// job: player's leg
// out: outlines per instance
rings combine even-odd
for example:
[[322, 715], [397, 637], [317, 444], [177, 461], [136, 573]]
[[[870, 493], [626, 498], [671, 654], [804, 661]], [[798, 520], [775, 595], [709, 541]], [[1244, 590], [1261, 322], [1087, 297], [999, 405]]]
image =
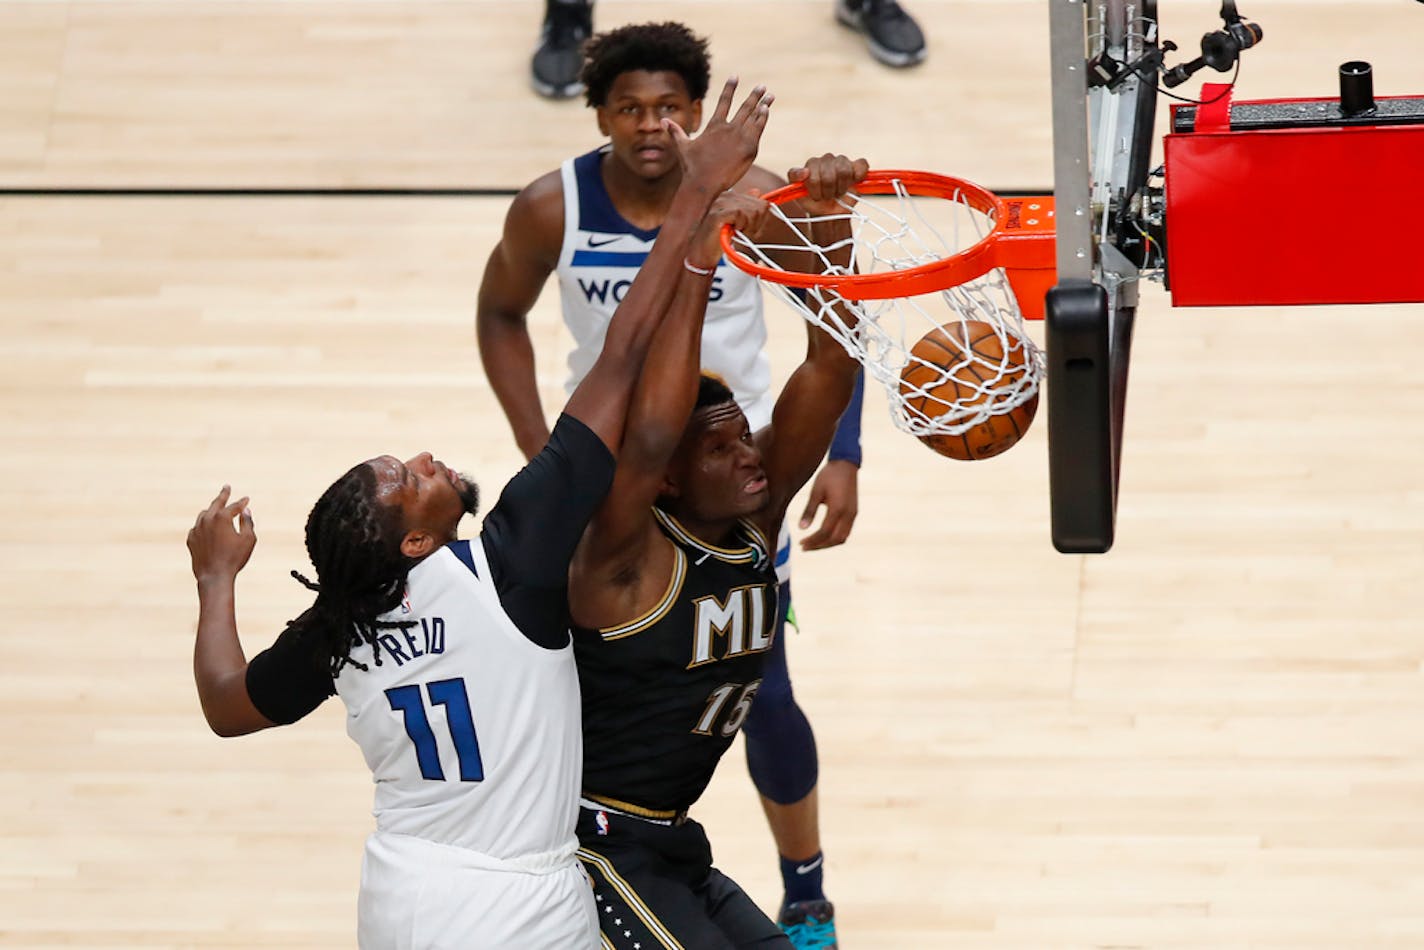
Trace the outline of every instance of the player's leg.
[[763, 672], [763, 681], [743, 729], [749, 770], [758, 792], [779, 854], [784, 891], [778, 918], [798, 946], [832, 946], [834, 938], [833, 907], [826, 898], [823, 886], [823, 856], [820, 839], [817, 790], [818, 762], [814, 734], [810, 724], [793, 696], [786, 656], [786, 626], [792, 610], [790, 582], [783, 582], [780, 597], [781, 613], [772, 651]]
[[[783, 859], [803, 863], [813, 859], [821, 852], [815, 794], [818, 778], [818, 759], [814, 733], [807, 717], [796, 702], [789, 676], [786, 641], [787, 622], [791, 607], [791, 584], [784, 581], [779, 596], [781, 612], [772, 649], [763, 671], [762, 683], [743, 728], [749, 772], [761, 797], [770, 827]], [[788, 880], [788, 891], [803, 891]]]
[[886, 65], [899, 68], [917, 64], [926, 57], [926, 45], [923, 33], [917, 22], [894, 0], [835, 0], [835, 16], [840, 23], [863, 34], [873, 58]]
[[[817, 789], [814, 785], [802, 798], [786, 805], [764, 795], [759, 796], [771, 831], [784, 862], [796, 863], [802, 870], [792, 870], [795, 882], [805, 880], [813, 869], [806, 867], [821, 859]], [[792, 885], [787, 887], [788, 900], [824, 898], [817, 873], [815, 883], [809, 887]]]
[[592, 34], [592, 0], [545, 0], [546, 8], [539, 44], [531, 60], [531, 83], [539, 94], [548, 98], [565, 99], [580, 95], [583, 88], [579, 80], [582, 63], [582, 45]]
[[400, 947], [416, 950], [505, 950], [516, 945], [523, 950], [564, 950], [569, 947], [592, 947], [598, 943], [598, 926], [589, 881], [576, 861], [537, 875], [496, 867], [498, 862], [416, 838], [376, 833], [369, 837], [363, 859], [358, 905], [358, 945], [364, 950], [389, 950]]
[[616, 813], [583, 809], [579, 821], [580, 848], [578, 856], [593, 883], [595, 907], [599, 921], [602, 947], [614, 950], [650, 950], [679, 947], [688, 950], [735, 950], [742, 947], [790, 948], [783, 933], [750, 899], [711, 867], [711, 850], [701, 826], [691, 820], [680, 826], [662, 826]]
[[729, 946], [751, 950], [794, 950], [797, 946], [781, 928], [772, 922], [747, 894], [732, 880], [713, 867], [703, 887], [698, 890], [709, 916], [726, 938]]

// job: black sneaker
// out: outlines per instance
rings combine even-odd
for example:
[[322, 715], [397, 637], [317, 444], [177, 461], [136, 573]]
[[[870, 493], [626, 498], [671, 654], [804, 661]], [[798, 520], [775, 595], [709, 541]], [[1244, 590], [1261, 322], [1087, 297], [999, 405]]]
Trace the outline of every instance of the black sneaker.
[[840, 23], [865, 35], [870, 52], [875, 59], [886, 65], [899, 68], [915, 65], [926, 57], [926, 44], [922, 31], [914, 19], [900, 7], [896, 0], [835, 0], [835, 16]]
[[835, 950], [838, 946], [834, 921], [834, 908], [831, 902], [826, 900], [807, 900], [784, 905], [777, 922], [796, 950]]
[[579, 78], [583, 60], [582, 47], [592, 34], [592, 3], [587, 0], [548, 0], [539, 45], [533, 56], [531, 64], [531, 80], [534, 90], [542, 96], [554, 99], [565, 99], [577, 96], [584, 90]]

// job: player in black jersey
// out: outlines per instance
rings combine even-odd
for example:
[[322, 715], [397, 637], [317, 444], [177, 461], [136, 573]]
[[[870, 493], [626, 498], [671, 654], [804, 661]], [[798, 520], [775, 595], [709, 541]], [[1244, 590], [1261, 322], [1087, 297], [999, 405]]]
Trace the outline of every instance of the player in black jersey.
[[[536, 179], [514, 199], [481, 284], [476, 320], [482, 364], [509, 420], [516, 443], [532, 459], [550, 433], [540, 398], [528, 317], [550, 275], [559, 285], [563, 320], [573, 336], [567, 385], [575, 384], [604, 343], [602, 331], [626, 283], [657, 232], [682, 172], [656, 121], [665, 116], [690, 128], [698, 123], [710, 74], [709, 41], [678, 22], [628, 24], [595, 37], [586, 47], [584, 69], [592, 109], [605, 144]], [[821, 792], [814, 728], [794, 694], [783, 630], [792, 631], [792, 532], [783, 526], [776, 557], [781, 589], [779, 626], [756, 699], [742, 729], [746, 765], [771, 831], [782, 887], [779, 919], [797, 947], [824, 948], [834, 940], [834, 909], [824, 888], [822, 843], [817, 811]], [[767, 330], [759, 281], [722, 260], [713, 278], [702, 343], [703, 368], [719, 374], [734, 392], [754, 431], [769, 423], [776, 394], [765, 345]], [[801, 538], [800, 549], [810, 551], [845, 542], [855, 520], [860, 452], [861, 399], [853, 397], [822, 467], [808, 487], [800, 526], [807, 529], [823, 507], [821, 525]], [[780, 175], [755, 164], [735, 190], [768, 192], [787, 183]], [[752, 236], [777, 260], [790, 255], [796, 237], [770, 231]]]
[[[664, 947], [791, 947], [789, 940], [732, 881], [712, 866], [710, 846], [699, 824], [687, 818], [750, 709], [775, 632], [777, 583], [772, 563], [773, 543], [790, 501], [822, 460], [855, 384], [859, 363], [821, 330], [808, 326], [808, 353], [776, 401], [772, 423], [754, 436], [727, 387], [699, 372], [699, 327], [693, 322], [663, 325], [650, 353], [629, 416], [627, 434], [612, 489], [588, 528], [572, 565], [569, 596], [583, 705], [585, 760], [579, 855], [593, 879], [605, 944], [621, 949]], [[790, 173], [792, 181], [805, 181], [810, 197], [800, 203], [812, 214], [825, 214], [867, 170], [866, 162], [827, 154]], [[849, 266], [849, 223], [841, 218], [813, 236], [820, 247], [844, 246], [836, 265]]]
[[597, 940], [588, 882], [573, 856], [580, 759], [579, 719], [565, 595], [569, 563], [584, 528], [613, 480], [635, 386], [661, 325], [700, 324], [708, 295], [690, 255], [705, 254], [723, 222], [750, 227], [751, 215], [718, 195], [742, 177], [754, 158], [771, 100], [760, 87], [731, 115], [735, 81], [726, 86], [712, 121], [694, 142], [670, 127], [686, 170], [674, 211], [610, 325], [608, 345], [568, 403], [545, 449], [510, 481], [474, 542], [456, 542], [457, 526], [477, 502], [473, 485], [424, 453], [404, 464], [387, 455], [355, 466], [325, 492], [307, 522], [307, 546], [316, 570], [316, 602], [248, 664], [235, 625], [235, 580], [257, 543], [246, 498], [230, 502], [226, 487], [199, 517], [187, 538], [200, 597], [193, 670], [204, 715], [219, 736], [239, 735], [298, 721], [336, 692], [348, 708], [348, 733], [361, 747], [376, 783], [376, 831], [367, 839], [358, 909], [361, 947], [592, 949]]

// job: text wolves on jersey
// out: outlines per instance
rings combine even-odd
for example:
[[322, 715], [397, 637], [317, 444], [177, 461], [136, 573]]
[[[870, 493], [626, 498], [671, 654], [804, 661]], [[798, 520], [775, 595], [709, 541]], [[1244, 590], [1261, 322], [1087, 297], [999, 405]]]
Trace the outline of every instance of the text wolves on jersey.
[[[615, 304], [621, 303], [632, 284], [632, 278], [615, 280], [606, 278], [601, 280], [585, 279], [579, 276], [577, 283], [587, 302], [605, 304], [610, 301]], [[724, 292], [721, 286], [721, 275], [714, 278], [708, 297], [709, 302], [715, 303], [721, 299]], [[637, 255], [645, 258], [647, 255]]]

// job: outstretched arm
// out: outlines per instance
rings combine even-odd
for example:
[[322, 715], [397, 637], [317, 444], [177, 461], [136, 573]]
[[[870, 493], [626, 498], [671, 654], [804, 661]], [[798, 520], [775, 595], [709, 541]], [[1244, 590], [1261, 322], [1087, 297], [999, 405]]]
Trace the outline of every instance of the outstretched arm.
[[683, 436], [697, 396], [700, 377], [701, 334], [713, 274], [721, 256], [718, 234], [726, 223], [745, 231], [759, 223], [770, 207], [757, 196], [726, 192], [720, 197], [703, 222], [690, 247], [671, 312], [655, 336], [628, 413], [627, 432], [611, 490], [585, 532], [570, 572], [570, 606], [580, 626], [602, 627], [636, 614], [650, 593], [660, 594], [667, 578], [647, 565], [649, 546], [660, 536], [649, 510], [659, 494], [668, 464]]
[[506, 216], [503, 233], [486, 266], [478, 296], [476, 326], [481, 361], [489, 382], [507, 417], [518, 447], [528, 461], [545, 445], [550, 435], [537, 388], [534, 353], [526, 319], [557, 260], [563, 230], [563, 197], [561, 177], [556, 171], [535, 181], [516, 196]]
[[[774, 409], [772, 424], [759, 435], [771, 498], [759, 520], [766, 532], [775, 533], [793, 496], [810, 478], [830, 444], [839, 418], [849, 403], [861, 365], [822, 330], [808, 323], [808, 345], [805, 359], [785, 385]], [[825, 215], [837, 209], [839, 200], [868, 172], [867, 162], [826, 154], [790, 171], [790, 180], [804, 182], [808, 193], [800, 205], [813, 215]], [[815, 224], [814, 242], [821, 247], [842, 246], [827, 257], [837, 266], [850, 266], [850, 222], [840, 217]], [[855, 314], [843, 311], [841, 317], [849, 327], [854, 327]]]
[[257, 541], [247, 497], [229, 503], [230, 489], [225, 485], [210, 505], [200, 513], [186, 540], [199, 593], [199, 616], [194, 652], [194, 675], [203, 712], [211, 730], [223, 737], [241, 735], [277, 725], [259, 712], [249, 698], [245, 681], [248, 663], [238, 637], [235, 615], [235, 579], [250, 557]]
[[741, 178], [752, 164], [772, 100], [763, 87], [757, 86], [734, 115], [730, 112], [737, 83], [734, 77], [727, 82], [712, 116], [697, 139], [690, 140], [670, 122], [683, 167], [682, 180], [656, 242], [609, 325], [604, 346], [593, 367], [570, 398], [564, 411], [587, 425], [615, 455], [620, 451], [632, 394], [651, 342], [687, 271], [683, 265], [691, 237], [717, 196]]
[[800, 545], [803, 550], [816, 550], [836, 546], [848, 539], [858, 513], [858, 473], [861, 462], [860, 429], [865, 378], [863, 368], [857, 375], [850, 402], [837, 424], [827, 459], [811, 484], [806, 505], [798, 525], [803, 530], [812, 527], [818, 509], [824, 507], [824, 517], [818, 529], [801, 539]]
[[[811, 484], [799, 524], [802, 530], [811, 529], [819, 511], [823, 518], [816, 529], [801, 539], [802, 550], [824, 549], [844, 543], [850, 535], [858, 513], [858, 474], [861, 461], [860, 437], [864, 372], [858, 376], [850, 403], [838, 422], [827, 459]], [[804, 219], [811, 213], [803, 201], [792, 201], [782, 205], [782, 214], [767, 215], [757, 231], [742, 231], [764, 248], [779, 267], [787, 271], [822, 272], [827, 262], [810, 250], [797, 250], [808, 246], [808, 241], [791, 222]], [[785, 180], [764, 169], [754, 167], [743, 184], [760, 186], [766, 191], [785, 185]], [[825, 209], [833, 213], [842, 210], [832, 202]], [[799, 230], [809, 231], [809, 225], [801, 225]]]

